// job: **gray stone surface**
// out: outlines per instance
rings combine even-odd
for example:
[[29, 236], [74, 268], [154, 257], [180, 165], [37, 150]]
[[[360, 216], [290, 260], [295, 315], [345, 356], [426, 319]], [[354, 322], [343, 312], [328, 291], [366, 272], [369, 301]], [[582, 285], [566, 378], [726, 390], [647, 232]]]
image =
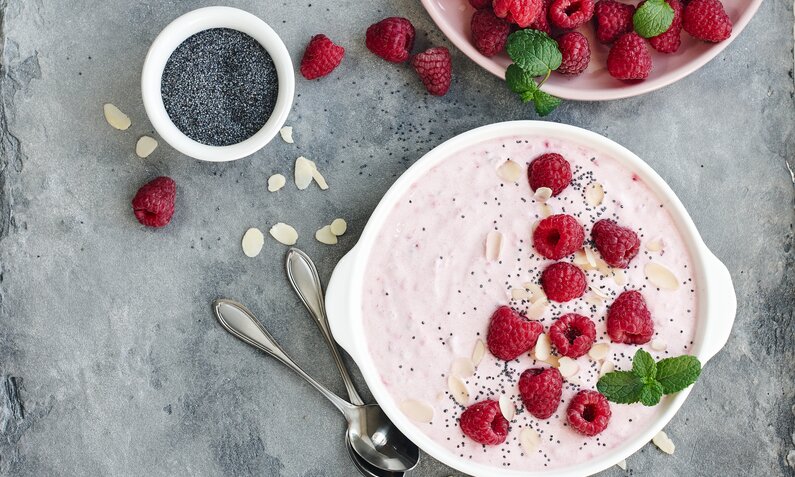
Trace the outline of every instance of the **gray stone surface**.
[[[244, 229], [283, 220], [295, 224], [303, 236], [298, 244], [314, 257], [324, 278], [354, 241], [380, 196], [402, 171], [443, 139], [489, 122], [534, 117], [498, 81], [453, 49], [456, 79], [447, 98], [428, 98], [409, 68], [387, 64], [365, 51], [362, 38], [367, 25], [387, 15], [405, 15], [418, 26], [418, 45], [448, 44], [417, 1], [228, 1], [271, 22], [297, 59], [310, 35], [324, 31], [347, 48], [347, 59], [334, 75], [319, 82], [299, 81], [290, 123], [295, 127], [295, 146], [276, 141], [251, 158], [229, 164], [203, 164], [162, 145], [147, 161], [133, 155], [136, 137], [152, 132], [142, 107], [138, 84], [143, 58], [152, 39], [172, 18], [210, 1], [85, 0], [81, 1], [2, 0], [2, 64], [0, 121], [0, 475], [250, 475], [323, 477], [355, 475], [342, 448], [342, 422], [335, 410], [284, 368], [224, 334], [210, 316], [209, 301], [216, 296], [236, 297], [250, 305], [306, 368], [339, 392], [343, 391], [318, 333], [286, 283], [282, 270], [284, 248], [268, 239], [260, 258], [245, 259], [238, 245]], [[634, 476], [792, 475], [795, 390], [793, 183], [785, 163], [795, 155], [795, 103], [793, 99], [792, 2], [768, 0], [742, 36], [707, 66], [674, 85], [643, 97], [605, 103], [566, 102], [551, 119], [588, 128], [620, 142], [649, 162], [678, 193], [710, 247], [732, 270], [739, 300], [738, 318], [728, 346], [709, 364], [687, 403], [667, 428], [678, 450], [670, 457], [649, 445], [627, 461]], [[146, 230], [134, 220], [128, 203], [138, 186], [159, 173], [172, 176], [179, 185], [178, 211], [166, 230]], [[289, 172], [298, 153], [316, 160], [331, 184], [330, 191], [285, 189], [274, 196], [264, 192], [268, 175]], [[311, 233], [337, 215], [349, 218], [350, 232], [333, 249], [314, 242]], [[131, 116], [134, 125], [125, 133], [110, 129], [102, 117], [101, 104], [112, 101]], [[413, 476], [444, 476], [456, 473], [427, 458]], [[626, 475], [615, 467], [603, 475]]]

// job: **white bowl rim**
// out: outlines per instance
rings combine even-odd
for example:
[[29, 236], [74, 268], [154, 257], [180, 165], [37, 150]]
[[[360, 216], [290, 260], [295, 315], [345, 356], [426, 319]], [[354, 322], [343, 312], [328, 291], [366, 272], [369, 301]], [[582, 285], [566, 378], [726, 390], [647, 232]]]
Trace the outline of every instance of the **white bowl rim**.
[[697, 302], [698, 318], [696, 336], [692, 350], [704, 364], [726, 344], [736, 311], [736, 299], [728, 270], [707, 248], [682, 204], [667, 184], [650, 166], [624, 147], [599, 134], [569, 125], [542, 121], [511, 121], [484, 126], [461, 134], [434, 148], [402, 174], [380, 201], [366, 225], [357, 244], [337, 265], [328, 286], [326, 298], [327, 313], [334, 337], [356, 362], [375, 399], [401, 431], [432, 457], [462, 472], [476, 476], [501, 477], [539, 476], [550, 477], [576, 477], [597, 473], [625, 459], [643, 446], [671, 420], [690, 392], [691, 388], [664, 399], [660, 405], [663, 412], [638, 436], [595, 459], [571, 467], [534, 472], [500, 469], [462, 459], [428, 437], [406, 417], [384, 387], [369, 355], [361, 324], [361, 293], [364, 272], [370, 251], [385, 220], [395, 203], [416, 179], [458, 150], [490, 139], [520, 135], [548, 135], [582, 144], [597, 152], [609, 154], [641, 177], [666, 206], [680, 231], [692, 255], [698, 298]]
[[[292, 107], [295, 85], [293, 66], [288, 50], [279, 36], [265, 21], [250, 13], [233, 7], [214, 6], [196, 9], [177, 18], [164, 28], [151, 45], [144, 63], [141, 80], [142, 98], [147, 115], [158, 134], [170, 145], [184, 154], [200, 160], [214, 162], [226, 162], [249, 156], [269, 143], [283, 126]], [[214, 146], [201, 143], [190, 138], [177, 128], [171, 120], [165, 108], [161, 94], [162, 73], [168, 60], [175, 49], [189, 37], [199, 32], [214, 28], [227, 28], [237, 30], [247, 34], [259, 42], [273, 59], [279, 81], [276, 105], [265, 125], [251, 137], [239, 143], [226, 146]]]

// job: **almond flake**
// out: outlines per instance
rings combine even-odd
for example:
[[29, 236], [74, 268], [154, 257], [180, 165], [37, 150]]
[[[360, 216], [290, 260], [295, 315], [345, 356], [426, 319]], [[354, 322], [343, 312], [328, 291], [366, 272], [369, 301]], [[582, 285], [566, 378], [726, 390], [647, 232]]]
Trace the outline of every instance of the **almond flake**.
[[521, 165], [509, 159], [497, 168], [497, 174], [503, 181], [508, 182], [516, 182], [522, 175], [522, 169]]
[[596, 294], [592, 292], [589, 292], [589, 293], [585, 295], [584, 301], [589, 304], [598, 306], [602, 304], [603, 300], [603, 298]]
[[611, 361], [605, 361], [601, 366], [599, 375], [600, 377], [608, 373], [613, 371], [615, 368], [615, 364]]
[[286, 178], [281, 174], [275, 174], [268, 178], [268, 191], [275, 192], [281, 189], [286, 183]]
[[521, 300], [530, 301], [532, 297], [531, 292], [526, 289], [522, 288], [511, 288], [511, 296], [513, 300]]
[[623, 470], [627, 470], [627, 464], [626, 460], [622, 460], [622, 461], [617, 463], [616, 465]]
[[294, 142], [292, 135], [293, 133], [293, 127], [289, 126], [285, 126], [280, 129], [280, 133], [281, 137], [284, 141], [285, 142], [289, 144], [293, 144]]
[[590, 285], [589, 287], [592, 293], [593, 293], [597, 296], [603, 299], [609, 298], [609, 295], [604, 291], [600, 288], [594, 285]]
[[576, 251], [574, 255], [573, 262], [576, 266], [580, 267], [582, 270], [587, 271], [596, 268], [590, 264], [588, 258], [584, 249], [580, 250]]
[[659, 338], [656, 338], [652, 340], [650, 344], [650, 348], [655, 351], [660, 351], [658, 352], [665, 351], [667, 348], [667, 344]]
[[564, 378], [568, 378], [576, 375], [579, 371], [579, 366], [576, 361], [571, 358], [567, 357], [563, 357], [559, 359], [559, 370], [561, 374]]
[[475, 366], [473, 362], [470, 358], [458, 358], [453, 361], [451, 368], [451, 375], [457, 376], [461, 378], [465, 378], [469, 377], [473, 375], [475, 371]]
[[667, 435], [664, 431], [661, 431], [653, 437], [652, 441], [659, 449], [665, 453], [669, 454], [673, 454], [675, 450], [675, 446], [673, 442]]
[[589, 357], [596, 361], [604, 359], [607, 355], [610, 349], [610, 345], [607, 343], [595, 343], [591, 348], [588, 353]]
[[602, 204], [605, 193], [602, 184], [595, 182], [588, 185], [585, 191], [585, 197], [586, 203], [592, 207], [597, 207]]
[[583, 386], [584, 382], [580, 379], [578, 375], [574, 375], [567, 378], [567, 382], [573, 385], [579, 386]]
[[314, 170], [314, 163], [302, 156], [301, 156], [296, 159], [294, 173], [296, 187], [300, 190], [306, 190], [312, 181]]
[[542, 360], [545, 362], [549, 364], [553, 367], [555, 368], [559, 368], [560, 366], [559, 358], [557, 356], [553, 355], [550, 354], [547, 358], [548, 359]]
[[315, 238], [320, 242], [327, 245], [334, 245], [338, 243], [337, 236], [332, 233], [330, 228], [331, 227], [327, 225], [318, 230], [315, 235]]
[[429, 423], [433, 420], [434, 412], [433, 407], [422, 401], [410, 399], [401, 402], [400, 407], [401, 411], [412, 421], [420, 423]]
[[543, 333], [539, 335], [539, 336], [535, 345], [534, 352], [536, 360], [545, 361], [550, 357], [551, 353], [551, 345], [550, 340], [547, 334]]
[[590, 247], [585, 247], [584, 250], [585, 257], [587, 262], [590, 267], [595, 268], [596, 268], [597, 265], [596, 258], [593, 251]]
[[547, 187], [541, 187], [536, 189], [534, 195], [534, 199], [538, 202], [544, 204], [552, 197], [553, 193], [552, 189]]
[[541, 204], [539, 209], [539, 213], [542, 218], [546, 218], [552, 215], [552, 211], [551, 207], [547, 204]]
[[602, 276], [609, 276], [612, 274], [612, 270], [613, 270], [605, 261], [600, 258], [596, 258], [596, 268]]
[[291, 226], [281, 222], [276, 224], [271, 228], [269, 232], [272, 237], [282, 244], [290, 246], [296, 244], [298, 237], [298, 235], [295, 229]]
[[614, 269], [613, 271], [613, 275], [614, 281], [618, 286], [622, 286], [626, 284], [627, 280], [625, 271], [623, 270]]
[[663, 250], [664, 245], [662, 239], [655, 239], [650, 241], [646, 243], [646, 248], [648, 251], [655, 252]]
[[330, 229], [333, 234], [337, 236], [341, 236], [346, 233], [347, 228], [347, 224], [345, 220], [341, 218], [336, 218], [330, 225]]
[[147, 136], [143, 136], [138, 139], [136, 146], [136, 155], [141, 158], [146, 158], [153, 153], [158, 146], [158, 142], [154, 138]]
[[264, 243], [264, 234], [257, 228], [249, 228], [245, 233], [242, 239], [242, 248], [245, 255], [252, 258], [257, 256], [260, 252]]
[[525, 315], [528, 319], [532, 320], [536, 320], [540, 319], [543, 315], [548, 305], [548, 302], [545, 297], [544, 299], [540, 299], [527, 308]]
[[469, 392], [464, 383], [461, 379], [456, 376], [450, 376], [448, 379], [448, 386], [450, 392], [454, 398], [460, 405], [465, 406], [469, 403]]
[[321, 190], [327, 190], [329, 187], [326, 181], [319, 171], [316, 167], [314, 163], [312, 163], [313, 169], [312, 173], [312, 177], [319, 186]]
[[131, 125], [131, 119], [117, 107], [110, 103], [103, 104], [103, 110], [106, 121], [114, 128], [120, 130], [127, 130]]
[[497, 261], [500, 257], [502, 246], [502, 239], [503, 237], [501, 233], [497, 231], [490, 231], [487, 236], [486, 241], [486, 256], [487, 260], [492, 261]]
[[542, 288], [538, 284], [532, 283], [525, 283], [524, 286], [527, 290], [531, 292], [532, 295], [531, 302], [535, 303], [540, 300], [546, 301], [546, 295]]
[[516, 408], [514, 403], [507, 394], [502, 394], [499, 399], [499, 405], [501, 412], [503, 416], [506, 420], [511, 421], [515, 415]]
[[520, 443], [525, 453], [530, 454], [535, 452], [538, 448], [541, 441], [540, 436], [537, 431], [528, 427], [526, 427], [521, 430], [519, 437]]
[[654, 262], [650, 262], [645, 267], [644, 271], [646, 276], [653, 285], [659, 288], [669, 290], [674, 290], [678, 289], [679, 285], [678, 279], [676, 277], [669, 269], [662, 265]]
[[485, 354], [485, 348], [486, 350], [485, 343], [480, 339], [478, 339], [473, 350], [471, 360], [474, 366], [478, 366], [482, 360]]

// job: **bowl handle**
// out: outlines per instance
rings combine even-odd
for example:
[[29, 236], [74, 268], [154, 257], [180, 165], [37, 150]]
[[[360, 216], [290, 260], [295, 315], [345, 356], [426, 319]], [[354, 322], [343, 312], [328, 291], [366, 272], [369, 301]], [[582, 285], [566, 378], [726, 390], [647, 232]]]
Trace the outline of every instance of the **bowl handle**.
[[736, 314], [737, 304], [735, 292], [731, 276], [726, 266], [710, 251], [704, 248], [704, 255], [706, 259], [706, 266], [709, 277], [709, 287], [707, 291], [707, 304], [708, 314], [706, 323], [704, 347], [700, 357], [704, 363], [710, 359], [721, 350], [728, 341]]
[[356, 253], [356, 247], [353, 247], [338, 263], [333, 271], [326, 290], [325, 305], [330, 328], [335, 341], [350, 355], [356, 360], [354, 341], [352, 334], [352, 320], [355, 315], [350, 308], [351, 305], [354, 257]]

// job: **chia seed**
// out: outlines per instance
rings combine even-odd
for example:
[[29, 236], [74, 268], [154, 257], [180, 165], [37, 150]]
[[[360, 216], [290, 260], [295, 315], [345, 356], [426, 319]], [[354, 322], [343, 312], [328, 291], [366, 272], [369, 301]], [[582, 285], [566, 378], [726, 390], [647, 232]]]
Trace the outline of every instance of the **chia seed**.
[[274, 62], [262, 45], [247, 34], [233, 29], [215, 28], [197, 33], [185, 40], [172, 54], [167, 62], [162, 76], [161, 93], [167, 113], [179, 130], [192, 139], [203, 144], [215, 146], [226, 146], [241, 142], [251, 137], [264, 126], [274, 110], [278, 91], [278, 79]]

